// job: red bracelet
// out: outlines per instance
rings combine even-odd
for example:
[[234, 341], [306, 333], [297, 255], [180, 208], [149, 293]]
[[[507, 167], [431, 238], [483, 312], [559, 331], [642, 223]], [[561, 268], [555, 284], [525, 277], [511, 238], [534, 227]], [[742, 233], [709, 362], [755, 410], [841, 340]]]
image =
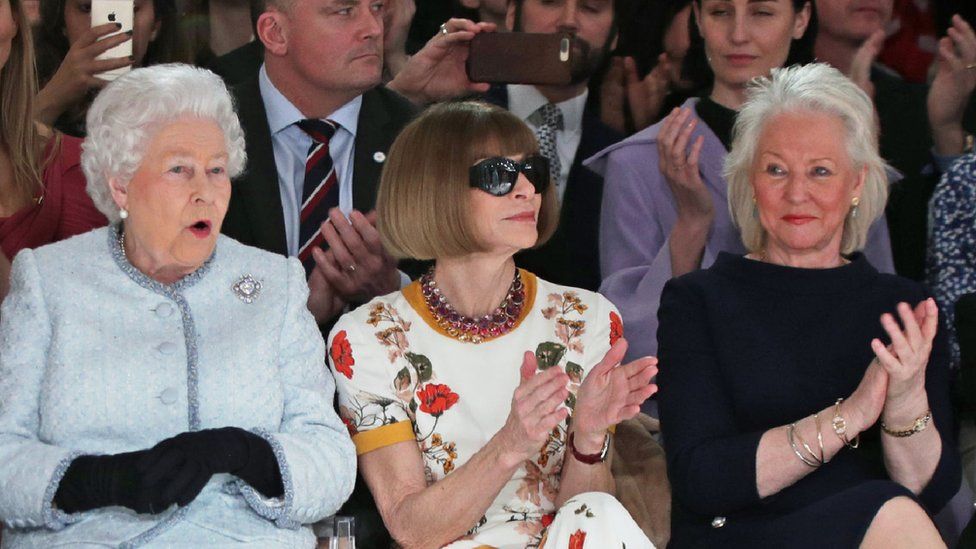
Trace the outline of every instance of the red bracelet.
[[574, 443], [575, 431], [569, 434], [568, 445], [575, 459], [585, 464], [591, 465], [605, 461], [610, 445], [610, 432], [606, 433], [602, 449], [598, 454], [583, 454], [578, 451]]

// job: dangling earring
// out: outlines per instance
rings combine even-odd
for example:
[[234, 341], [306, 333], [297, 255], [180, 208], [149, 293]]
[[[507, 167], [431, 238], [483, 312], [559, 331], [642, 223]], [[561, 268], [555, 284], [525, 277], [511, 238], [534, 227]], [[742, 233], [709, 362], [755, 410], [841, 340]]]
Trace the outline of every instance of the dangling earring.
[[124, 208], [120, 208], [119, 211], [119, 217], [123, 220], [127, 219], [129, 215], [128, 211]]
[[754, 196], [752, 199], [753, 206], [752, 209], [752, 218], [754, 219], [758, 219], [758, 210], [756, 200]]
[[851, 202], [850, 215], [851, 219], [856, 219], [858, 214], [859, 204], [859, 197], [854, 197]]

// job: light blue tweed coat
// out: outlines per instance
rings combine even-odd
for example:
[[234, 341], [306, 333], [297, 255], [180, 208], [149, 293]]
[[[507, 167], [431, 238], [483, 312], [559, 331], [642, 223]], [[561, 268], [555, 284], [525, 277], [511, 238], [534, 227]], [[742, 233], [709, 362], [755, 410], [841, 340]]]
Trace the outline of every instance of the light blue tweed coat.
[[[315, 542], [308, 524], [335, 512], [353, 489], [356, 459], [353, 444], [333, 409], [334, 381], [324, 366], [325, 350], [319, 330], [306, 308], [307, 288], [300, 262], [251, 248], [221, 235], [213, 257], [201, 268], [170, 287], [156, 283], [131, 267], [120, 248], [116, 228], [108, 227], [20, 254], [13, 263], [11, 291], [0, 313], [0, 518], [4, 521], [3, 547], [115, 546], [192, 546], [313, 547]], [[234, 476], [216, 475], [192, 504], [153, 515], [137, 515], [121, 506], [68, 515], [52, 507], [53, 494], [70, 460], [78, 454], [107, 454], [145, 449], [182, 431], [235, 425], [259, 433], [271, 443], [283, 475], [284, 498], [266, 499]], [[255, 299], [247, 304], [232, 287], [247, 274], [262, 284]]]

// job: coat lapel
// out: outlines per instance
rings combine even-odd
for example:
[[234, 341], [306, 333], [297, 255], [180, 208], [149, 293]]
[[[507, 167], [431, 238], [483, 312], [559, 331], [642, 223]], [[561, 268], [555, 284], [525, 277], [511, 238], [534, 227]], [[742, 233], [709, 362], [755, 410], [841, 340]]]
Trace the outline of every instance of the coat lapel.
[[246, 171], [234, 183], [225, 233], [247, 244], [287, 256], [287, 247], [277, 170], [275, 165], [272, 142], [265, 109], [259, 87], [257, 74], [233, 88], [242, 127], [245, 134], [248, 163]]

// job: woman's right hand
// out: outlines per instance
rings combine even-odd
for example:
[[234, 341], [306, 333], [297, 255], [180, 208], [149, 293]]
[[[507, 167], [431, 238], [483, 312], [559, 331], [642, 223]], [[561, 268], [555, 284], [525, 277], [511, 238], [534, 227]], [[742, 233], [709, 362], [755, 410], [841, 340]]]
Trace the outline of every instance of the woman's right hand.
[[690, 138], [698, 122], [692, 115], [690, 108], [676, 108], [664, 119], [657, 138], [657, 145], [659, 160], [659, 168], [675, 198], [678, 216], [678, 222], [710, 224], [715, 213], [712, 198], [701, 177], [699, 170], [699, 161], [704, 139], [704, 135], [699, 135], [689, 147]]
[[505, 424], [498, 433], [498, 438], [504, 451], [520, 462], [537, 453], [546, 440], [553, 428], [566, 418], [569, 412], [567, 407], [561, 406], [570, 393], [566, 387], [570, 377], [560, 368], [553, 367], [536, 374], [537, 362], [535, 355], [527, 350], [523, 357], [523, 363], [520, 369], [521, 381], [514, 393], [510, 411]]
[[98, 60], [97, 57], [108, 50], [131, 39], [131, 34], [123, 33], [103, 39], [99, 39], [120, 29], [120, 23], [107, 23], [93, 27], [80, 36], [78, 40], [72, 44], [57, 70], [38, 95], [38, 113], [41, 121], [50, 125], [65, 111], [81, 100], [90, 88], [101, 88], [109, 82], [97, 77], [99, 73], [131, 65], [133, 61], [131, 56]]
[[877, 422], [883, 410], [887, 396], [888, 374], [876, 359], [871, 361], [860, 383], [851, 396], [841, 404], [841, 416], [846, 419], [848, 427], [847, 436], [851, 438], [869, 428]]

